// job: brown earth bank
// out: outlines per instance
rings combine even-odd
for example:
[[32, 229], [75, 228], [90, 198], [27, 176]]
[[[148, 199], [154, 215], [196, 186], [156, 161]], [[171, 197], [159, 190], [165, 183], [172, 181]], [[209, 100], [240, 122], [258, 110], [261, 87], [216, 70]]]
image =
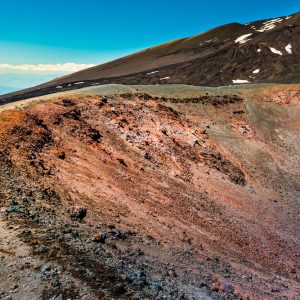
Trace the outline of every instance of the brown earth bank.
[[171, 98], [142, 93], [127, 93], [109, 96], [83, 95], [62, 95], [18, 109], [5, 110], [0, 113], [0, 199], [1, 203], [0, 232], [1, 243], [0, 250], [0, 299], [298, 299], [300, 293], [299, 182], [299, 135], [300, 123], [299, 86], [244, 90], [238, 95], [232, 93], [206, 94], [192, 98]]

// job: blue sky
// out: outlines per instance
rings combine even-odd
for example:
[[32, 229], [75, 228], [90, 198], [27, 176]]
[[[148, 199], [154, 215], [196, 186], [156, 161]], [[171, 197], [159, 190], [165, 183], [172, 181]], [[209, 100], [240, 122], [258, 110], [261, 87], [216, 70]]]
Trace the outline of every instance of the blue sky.
[[[251, 21], [285, 15], [300, 11], [300, 1], [267, 0], [237, 1], [210, 1], [188, 0], [181, 1], [155, 0], [148, 1], [138, 0], [45, 0], [5, 0], [1, 1], [0, 24], [0, 64], [18, 65], [27, 64], [57, 64], [72, 63], [79, 64], [78, 69], [82, 68], [89, 64], [98, 64], [134, 52], [138, 50], [174, 39], [193, 35], [225, 23], [234, 22], [246, 23]], [[13, 79], [5, 80], [3, 73], [12, 75], [16, 74], [27, 79], [22, 85], [22, 79], [17, 83], [18, 87], [28, 86], [28, 74], [34, 73], [32, 85], [64, 73], [72, 72], [74, 69], [61, 70], [63, 66], [57, 70], [49, 65], [49, 71], [29, 71], [16, 69], [0, 70], [0, 86], [12, 86]], [[40, 80], [36, 73], [42, 73]]]

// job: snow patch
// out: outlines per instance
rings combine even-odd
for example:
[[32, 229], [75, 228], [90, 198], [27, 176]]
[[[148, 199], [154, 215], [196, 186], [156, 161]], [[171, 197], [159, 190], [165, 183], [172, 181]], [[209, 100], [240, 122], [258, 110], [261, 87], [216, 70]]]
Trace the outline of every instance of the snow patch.
[[269, 47], [271, 51], [275, 54], [281, 55], [282, 56], [283, 55], [282, 52], [274, 48], [270, 47]]
[[291, 16], [287, 16], [285, 19], [287, 20], [291, 18]]
[[246, 34], [241, 36], [235, 40], [235, 43], [243, 44], [249, 41], [250, 39], [247, 38], [253, 34], [251, 32], [250, 34]]
[[258, 74], [260, 71], [260, 69], [257, 69], [253, 71], [253, 74]]
[[63, 88], [63, 86], [58, 86], [55, 88], [59, 89]]
[[291, 44], [288, 44], [285, 48], [286, 51], [290, 54], [292, 54], [292, 48]]
[[257, 51], [259, 54], [262, 50], [261, 49], [257, 49]]
[[204, 43], [208, 43], [217, 41], [217, 38], [215, 38], [205, 41], [204, 42]]
[[248, 80], [236, 79], [237, 80], [233, 80], [231, 81], [235, 84], [239, 84], [250, 83]]
[[160, 71], [154, 71], [147, 73], [147, 75], [151, 75], [159, 72]]
[[80, 85], [85, 83], [83, 82], [82, 82], [73, 83], [76, 85]]
[[163, 78], [159, 79], [161, 80], [167, 80], [171, 78], [169, 77], [165, 77]]
[[259, 29], [255, 31], [259, 32], [264, 32], [270, 30], [274, 28], [280, 23], [284, 20], [280, 18], [275, 18], [277, 19], [272, 19], [267, 21], [263, 23], [263, 26]]

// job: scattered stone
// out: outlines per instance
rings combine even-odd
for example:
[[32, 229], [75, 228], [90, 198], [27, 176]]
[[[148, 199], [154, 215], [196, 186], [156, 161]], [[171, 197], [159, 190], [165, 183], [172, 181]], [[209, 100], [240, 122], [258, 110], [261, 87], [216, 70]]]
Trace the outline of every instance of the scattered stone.
[[41, 272], [44, 273], [42, 274], [47, 273], [51, 271], [51, 266], [50, 266], [46, 264], [47, 265], [43, 265], [41, 268]]
[[162, 132], [165, 136], [168, 136], [168, 133], [166, 129], [163, 129]]
[[71, 213], [71, 218], [74, 219], [82, 220], [86, 217], [87, 213], [87, 209], [83, 207], [77, 207], [79, 208], [74, 208], [72, 212]]
[[150, 160], [151, 157], [149, 153], [146, 152], [144, 155], [144, 158], [148, 160]]
[[126, 167], [128, 167], [128, 166], [125, 161], [124, 159], [119, 158], [116, 160], [118, 160], [120, 164]]
[[177, 275], [176, 271], [172, 268], [173, 269], [169, 269], [167, 275], [168, 273], [168, 276], [175, 278], [177, 277]]
[[234, 288], [232, 284], [228, 283], [225, 283], [224, 286], [224, 291], [228, 293], [233, 293], [234, 292]]
[[118, 283], [115, 287], [115, 291], [117, 295], [119, 295], [123, 294], [127, 291], [126, 288], [125, 284], [121, 283]]
[[75, 104], [75, 102], [69, 99], [63, 99], [62, 102], [63, 106], [68, 107], [76, 105]]
[[212, 290], [217, 292], [221, 290], [220, 283], [218, 282], [213, 282], [211, 288]]
[[105, 242], [107, 238], [107, 233], [97, 233], [93, 238], [92, 240], [97, 243], [105, 243]]
[[63, 300], [63, 295], [61, 294], [57, 295], [56, 295], [50, 298], [49, 300]]
[[39, 247], [39, 253], [44, 253], [48, 252], [48, 248], [46, 246], [42, 245]]
[[57, 157], [60, 159], [64, 160], [66, 157], [66, 153], [64, 152], [65, 151], [59, 150], [57, 152]]
[[7, 213], [22, 213], [20, 205], [14, 205], [12, 206], [11, 206], [8, 208], [6, 210]]
[[100, 133], [97, 129], [91, 128], [89, 134], [89, 135], [93, 141], [98, 142], [96, 143], [100, 142], [100, 141], [102, 137], [102, 135]]
[[111, 229], [107, 232], [111, 235], [116, 238], [120, 240], [126, 240], [128, 238], [129, 234], [120, 230], [116, 229]]

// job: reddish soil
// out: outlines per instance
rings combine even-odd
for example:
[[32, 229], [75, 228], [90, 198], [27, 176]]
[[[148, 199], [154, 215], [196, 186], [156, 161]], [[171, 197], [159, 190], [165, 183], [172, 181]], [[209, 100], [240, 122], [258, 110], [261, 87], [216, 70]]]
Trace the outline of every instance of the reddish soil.
[[[271, 91], [261, 91], [246, 100], [234, 95], [204, 96], [197, 99], [170, 99], [141, 94], [105, 97], [87, 96], [72, 96], [57, 98], [29, 106], [23, 110], [6, 110], [0, 114], [0, 186], [3, 228], [20, 231], [18, 243], [30, 248], [28, 256], [51, 266], [49, 271], [43, 265], [37, 268], [42, 277], [38, 279], [29, 272], [30, 282], [40, 282], [36, 291], [37, 299], [294, 299], [300, 294], [299, 185], [299, 90], [291, 93], [287, 101], [282, 101], [285, 90], [281, 90], [270, 100]], [[15, 294], [15, 299], [24, 299], [21, 294], [32, 292], [29, 285], [19, 285], [13, 289], [0, 282], [0, 298]], [[9, 248], [0, 250], [7, 271], [17, 261], [6, 252]], [[18, 283], [23, 271], [17, 268], [11, 276]], [[289, 118], [281, 123], [277, 115], [278, 111]]]
[[274, 85], [273, 87], [265, 88], [264, 87], [255, 89], [256, 90], [250, 90], [246, 92], [247, 95], [253, 99], [257, 101], [272, 102], [272, 103], [283, 104], [300, 104], [300, 92], [299, 85], [286, 85], [288, 86], [280, 85]]

